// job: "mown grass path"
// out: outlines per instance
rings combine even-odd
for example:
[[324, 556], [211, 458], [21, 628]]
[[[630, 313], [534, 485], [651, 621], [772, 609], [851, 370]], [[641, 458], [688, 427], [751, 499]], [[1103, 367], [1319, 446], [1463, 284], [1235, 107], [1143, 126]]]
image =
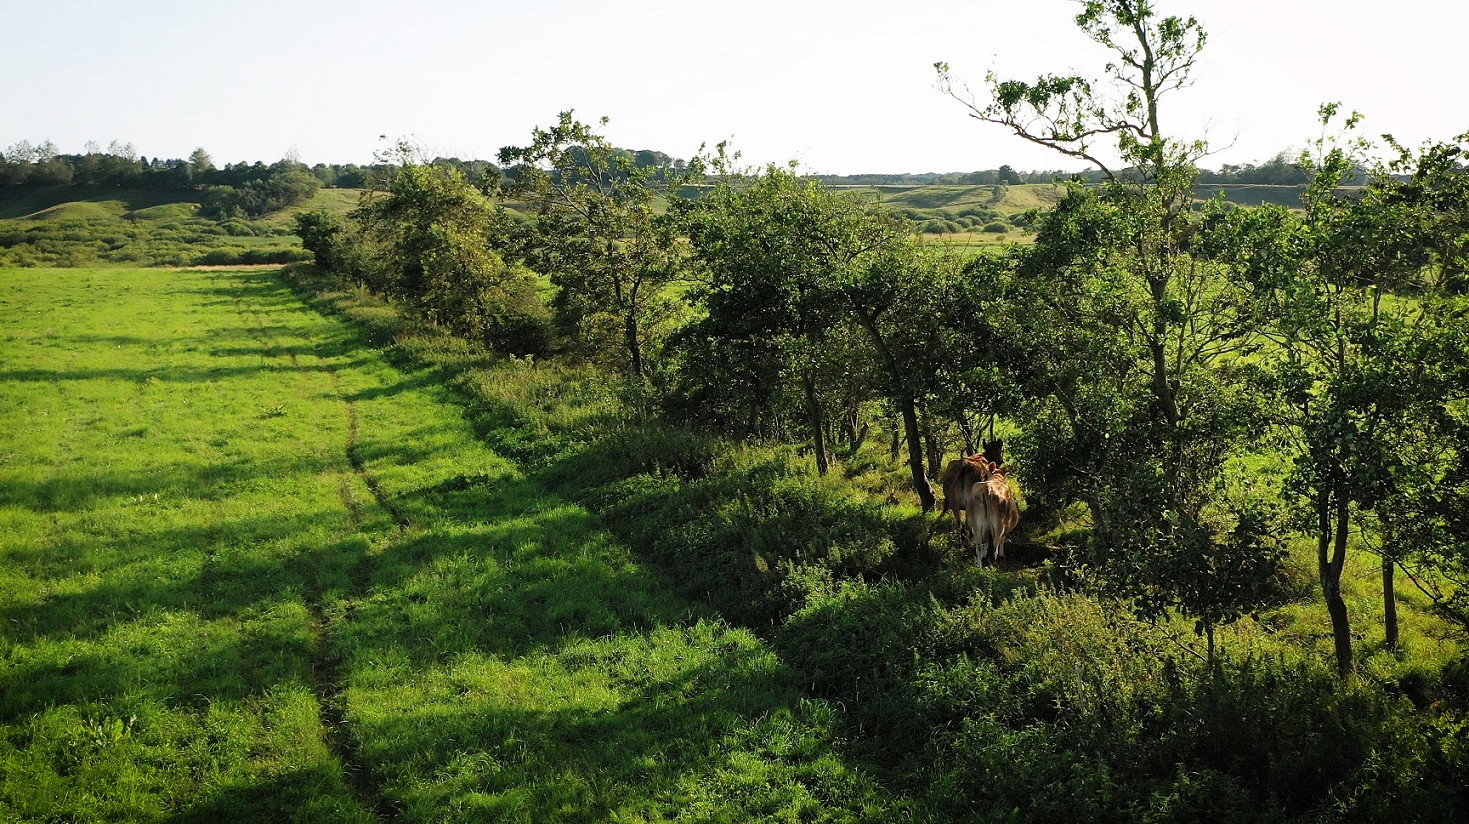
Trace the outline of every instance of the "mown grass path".
[[272, 270], [192, 271], [94, 269], [0, 272], [0, 821], [400, 821], [889, 820], [906, 807], [842, 757], [831, 708], [806, 699], [765, 646], [680, 598], [581, 509], [549, 494], [476, 440], [460, 409], [429, 374], [404, 374], [364, 347], [349, 327], [306, 309]]

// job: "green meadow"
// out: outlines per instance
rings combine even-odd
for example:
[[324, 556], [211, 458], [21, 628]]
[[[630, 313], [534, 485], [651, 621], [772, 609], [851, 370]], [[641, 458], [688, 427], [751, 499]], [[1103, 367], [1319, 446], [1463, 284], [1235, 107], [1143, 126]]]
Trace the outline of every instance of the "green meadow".
[[0, 269], [0, 750], [0, 821], [413, 821], [896, 820], [909, 807], [849, 757], [835, 706], [813, 697], [750, 630], [733, 627], [644, 563], [583, 508], [552, 493], [487, 447], [434, 371], [402, 371], [387, 360], [370, 324], [353, 327], [307, 308], [274, 269]]

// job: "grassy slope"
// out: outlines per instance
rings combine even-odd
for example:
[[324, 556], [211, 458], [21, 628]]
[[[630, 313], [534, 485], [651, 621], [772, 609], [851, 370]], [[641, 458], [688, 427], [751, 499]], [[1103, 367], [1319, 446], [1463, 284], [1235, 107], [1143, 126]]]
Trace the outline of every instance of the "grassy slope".
[[847, 190], [869, 196], [891, 208], [910, 208], [924, 210], [979, 208], [993, 209], [1005, 217], [1042, 206], [1054, 204], [1059, 198], [1060, 190], [1054, 184], [1025, 184], [1012, 186], [974, 185], [884, 186], [843, 187]]
[[[1063, 193], [1062, 187], [1052, 184], [1025, 184], [1010, 186], [985, 185], [979, 186], [943, 185], [923, 186], [884, 186], [852, 187], [848, 190], [873, 199], [894, 211], [925, 214], [929, 217], [942, 219], [969, 210], [983, 210], [995, 213], [1003, 222], [1034, 209], [1045, 209], [1055, 205]], [[1001, 233], [981, 231], [976, 228], [972, 230], [921, 235], [926, 242], [939, 244], [962, 255], [974, 255], [986, 249], [1031, 242], [1034, 238], [1030, 233], [1013, 228]]]
[[268, 264], [309, 258], [295, 234], [294, 217], [300, 211], [320, 209], [340, 214], [355, 208], [362, 192], [355, 189], [323, 189], [306, 202], [253, 221], [233, 220], [222, 222], [197, 217], [198, 204], [184, 199], [197, 197], [198, 193], [63, 187], [37, 190], [0, 190], [0, 267], [131, 265]]
[[347, 327], [306, 311], [271, 271], [192, 272], [80, 269], [0, 272], [0, 681], [0, 820], [484, 820], [660, 820], [681, 814], [711, 820], [891, 818], [898, 804], [839, 754], [830, 708], [807, 701], [765, 646], [682, 600], [579, 508], [549, 495], [479, 443], [432, 373], [403, 374], [366, 349]]
[[[0, 219], [72, 217], [120, 217], [125, 214], [143, 212], [130, 216], [146, 218], [178, 217], [156, 208], [177, 204], [198, 204], [198, 192], [69, 186], [34, 188], [0, 188]], [[360, 189], [321, 189], [306, 203], [283, 211], [277, 215], [286, 219], [296, 211], [303, 209], [324, 209], [339, 213], [355, 208]]]

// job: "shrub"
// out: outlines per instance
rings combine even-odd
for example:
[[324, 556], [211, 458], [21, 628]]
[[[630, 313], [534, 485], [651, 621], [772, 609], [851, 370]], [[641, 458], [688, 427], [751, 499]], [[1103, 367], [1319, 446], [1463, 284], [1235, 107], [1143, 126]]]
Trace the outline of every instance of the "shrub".
[[193, 256], [188, 265], [255, 265], [284, 264], [311, 260], [310, 252], [296, 248], [275, 248], [253, 249], [228, 248], [211, 250], [200, 255]]
[[255, 229], [247, 222], [239, 218], [231, 218], [218, 224], [218, 229], [226, 235], [236, 237], [252, 237], [256, 235]]
[[313, 254], [317, 267], [325, 272], [349, 275], [355, 274], [360, 268], [360, 244], [349, 229], [346, 221], [339, 216], [322, 210], [297, 213], [295, 217], [296, 234], [300, 237], [304, 248]]

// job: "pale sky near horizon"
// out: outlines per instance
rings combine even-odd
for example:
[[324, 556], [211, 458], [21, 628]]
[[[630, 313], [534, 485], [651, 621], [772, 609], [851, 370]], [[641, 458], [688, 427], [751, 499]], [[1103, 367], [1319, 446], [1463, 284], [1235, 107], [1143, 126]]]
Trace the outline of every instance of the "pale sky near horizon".
[[[20, 141], [53, 141], [63, 153], [81, 152], [86, 141], [130, 143], [147, 157], [183, 157], [203, 146], [217, 163], [278, 159], [292, 152], [304, 162], [367, 163], [388, 139], [410, 138], [429, 154], [493, 160], [500, 146], [528, 142], [530, 130], [572, 107], [583, 120], [610, 117], [605, 133], [615, 145], [685, 156], [726, 139], [752, 163], [799, 161], [804, 170], [821, 173], [972, 171], [1008, 164], [1020, 170], [1082, 168], [1076, 162], [1026, 143], [998, 127], [970, 120], [961, 106], [935, 90], [933, 63], [942, 60], [978, 90], [987, 71], [1027, 80], [1042, 72], [1100, 75], [1106, 56], [1070, 22], [1078, 6], [1069, 0], [978, 0], [906, 3], [878, 0], [748, 0], [735, 4], [649, 0], [422, 0], [414, 4], [376, 0], [135, 0], [51, 0], [43, 3], [0, 0], [7, 36], [0, 58], [0, 151]], [[1411, 144], [1469, 131], [1463, 75], [1469, 4], [1402, 0], [1386, 5], [1362, 0], [1157, 0], [1160, 13], [1197, 16], [1210, 36], [1192, 85], [1163, 103], [1164, 128], [1182, 137], [1206, 137], [1216, 152], [1202, 165], [1259, 162], [1316, 136], [1316, 106], [1335, 99], [1365, 114], [1367, 134], [1391, 133]]]

